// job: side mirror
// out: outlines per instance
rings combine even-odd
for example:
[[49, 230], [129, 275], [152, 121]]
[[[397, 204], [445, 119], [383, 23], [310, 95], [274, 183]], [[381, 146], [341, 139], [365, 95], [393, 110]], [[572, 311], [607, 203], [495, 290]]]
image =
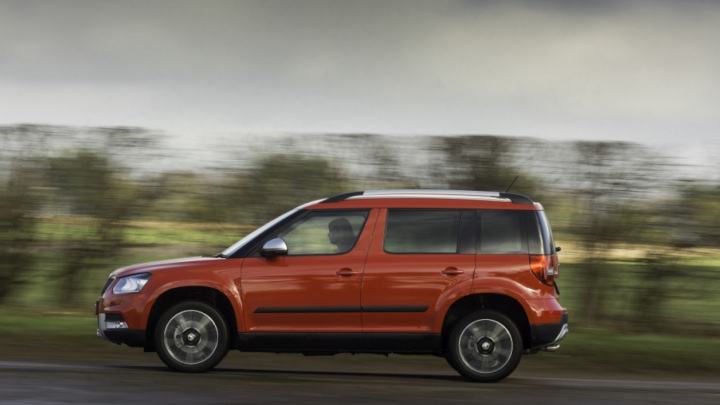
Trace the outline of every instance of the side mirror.
[[288, 248], [286, 242], [281, 238], [275, 238], [266, 242], [261, 249], [260, 253], [263, 257], [270, 258], [288, 254]]

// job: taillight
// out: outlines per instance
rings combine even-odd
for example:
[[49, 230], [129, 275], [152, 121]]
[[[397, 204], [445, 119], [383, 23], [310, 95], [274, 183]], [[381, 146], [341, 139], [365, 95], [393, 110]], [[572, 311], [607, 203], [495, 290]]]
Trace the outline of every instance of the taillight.
[[558, 276], [558, 261], [556, 255], [530, 255], [530, 266], [533, 273], [539, 280], [545, 284], [550, 286], [554, 285], [554, 281]]

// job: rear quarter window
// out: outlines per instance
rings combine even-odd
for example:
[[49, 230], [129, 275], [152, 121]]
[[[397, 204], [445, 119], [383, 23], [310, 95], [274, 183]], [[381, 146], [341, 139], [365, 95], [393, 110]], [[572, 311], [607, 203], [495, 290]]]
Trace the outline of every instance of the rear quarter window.
[[498, 210], [479, 210], [477, 214], [477, 250], [478, 254], [528, 254], [527, 237], [525, 215], [524, 211]]

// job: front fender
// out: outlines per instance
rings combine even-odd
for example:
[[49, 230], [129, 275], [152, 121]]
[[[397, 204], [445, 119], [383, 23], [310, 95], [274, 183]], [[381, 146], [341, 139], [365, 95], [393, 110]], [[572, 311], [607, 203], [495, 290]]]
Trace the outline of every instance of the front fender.
[[[183, 269], [179, 272], [167, 276], [164, 272], [153, 275], [153, 284], [158, 286], [150, 292], [142, 312], [141, 324], [147, 327], [152, 308], [163, 295], [182, 288], [206, 288], [214, 290], [225, 296], [232, 307], [236, 324], [239, 331], [243, 331], [245, 327], [242, 312], [242, 301], [239, 286], [240, 265], [236, 267], [230, 267], [220, 265], [209, 267]], [[232, 261], [239, 262], [234, 259], [227, 259]]]

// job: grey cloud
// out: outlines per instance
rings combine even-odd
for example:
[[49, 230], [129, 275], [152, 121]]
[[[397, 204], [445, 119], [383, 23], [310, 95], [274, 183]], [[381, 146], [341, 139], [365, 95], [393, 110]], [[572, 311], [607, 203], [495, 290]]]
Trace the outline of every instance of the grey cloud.
[[707, 1], [417, 1], [260, 0], [256, 1], [74, 1], [0, 0], [0, 93], [13, 94], [14, 100], [0, 98], [4, 120], [127, 124], [155, 126], [173, 131], [187, 128], [237, 130], [421, 133], [488, 133], [558, 137], [668, 139], [683, 128], [694, 128], [699, 139], [720, 127], [715, 113], [720, 105], [720, 3]]

